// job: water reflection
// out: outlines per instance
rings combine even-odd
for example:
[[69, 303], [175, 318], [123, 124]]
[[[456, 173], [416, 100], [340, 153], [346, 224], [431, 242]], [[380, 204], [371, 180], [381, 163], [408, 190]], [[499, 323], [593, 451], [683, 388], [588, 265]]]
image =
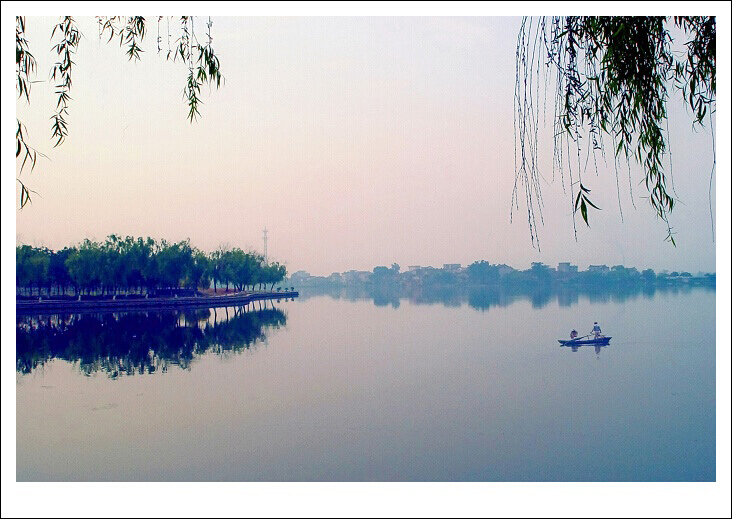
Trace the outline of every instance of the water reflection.
[[544, 286], [508, 285], [489, 287], [471, 287], [435, 286], [403, 288], [395, 285], [353, 285], [344, 287], [336, 286], [318, 286], [299, 289], [299, 300], [304, 301], [313, 297], [326, 295], [334, 299], [357, 300], [372, 300], [375, 306], [399, 308], [401, 301], [406, 299], [413, 304], [441, 304], [447, 307], [459, 307], [466, 303], [475, 310], [486, 311], [493, 307], [506, 307], [518, 301], [530, 301], [533, 309], [541, 309], [556, 301], [560, 307], [571, 307], [579, 304], [581, 298], [591, 303], [621, 303], [640, 298], [651, 299], [658, 294], [677, 294], [700, 290], [714, 293], [715, 287], [681, 286], [646, 286], [642, 285], [622, 286], [574, 285]]
[[468, 296], [468, 305], [475, 309], [483, 311], [487, 310], [493, 306], [506, 306], [510, 302], [504, 297], [503, 299], [499, 290], [495, 289], [474, 289], [469, 291]]
[[594, 348], [596, 354], [599, 355], [602, 348], [605, 348], [609, 346], [609, 342], [608, 344], [603, 344], [585, 345], [580, 344], [564, 345], [560, 345], [560, 347], [565, 347], [570, 348], [572, 352], [577, 352], [583, 345], [585, 349]]
[[172, 364], [188, 370], [196, 357], [208, 352], [223, 354], [241, 352], [266, 339], [266, 331], [286, 325], [286, 314], [271, 303], [256, 302], [245, 306], [181, 311], [25, 316], [18, 316], [16, 330], [16, 370], [24, 375], [55, 358], [78, 364], [80, 371], [87, 375], [102, 371], [112, 378], [139, 373], [165, 372]]

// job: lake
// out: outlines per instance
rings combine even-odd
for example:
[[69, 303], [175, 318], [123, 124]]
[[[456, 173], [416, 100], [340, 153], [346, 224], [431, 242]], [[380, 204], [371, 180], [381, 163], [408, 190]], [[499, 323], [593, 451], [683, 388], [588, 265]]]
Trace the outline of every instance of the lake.
[[[28, 481], [715, 481], [716, 475], [715, 290], [706, 288], [627, 293], [577, 292], [507, 294], [483, 290], [401, 294], [387, 291], [303, 291], [297, 299], [183, 313], [176, 312], [16, 317], [17, 480]], [[587, 334], [596, 320], [612, 339], [608, 347], [561, 347], [556, 339], [567, 339], [572, 328]]]

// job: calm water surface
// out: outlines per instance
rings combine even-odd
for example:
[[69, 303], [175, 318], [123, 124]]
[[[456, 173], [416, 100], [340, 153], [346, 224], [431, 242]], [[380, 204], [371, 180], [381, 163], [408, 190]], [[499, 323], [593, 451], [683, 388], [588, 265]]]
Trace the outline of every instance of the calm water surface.
[[[489, 293], [403, 298], [388, 296], [369, 298], [318, 295], [280, 303], [179, 314], [148, 314], [17, 317], [17, 479], [21, 481], [198, 481], [715, 481], [715, 291], [699, 289], [628, 297], [572, 295], [504, 298]], [[613, 339], [607, 348], [581, 347], [575, 351], [557, 344], [574, 327], [586, 334], [596, 319]]]

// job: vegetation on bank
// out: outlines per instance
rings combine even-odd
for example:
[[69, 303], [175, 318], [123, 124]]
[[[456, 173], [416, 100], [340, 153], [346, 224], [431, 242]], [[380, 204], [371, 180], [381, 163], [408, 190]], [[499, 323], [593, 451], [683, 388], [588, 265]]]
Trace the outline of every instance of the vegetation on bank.
[[192, 246], [189, 240], [172, 243], [147, 238], [121, 237], [110, 235], [103, 243], [86, 239], [81, 244], [56, 251], [47, 248], [24, 245], [16, 246], [16, 295], [21, 296], [62, 296], [69, 295], [134, 296], [176, 295], [208, 288], [213, 282], [214, 292], [224, 288], [228, 292], [230, 286], [238, 290], [273, 287], [286, 278], [286, 267], [276, 262], [267, 264], [262, 255], [237, 248], [222, 247], [210, 253], [206, 253]]
[[688, 272], [657, 272], [652, 269], [639, 270], [633, 267], [593, 265], [580, 272], [578, 267], [569, 263], [560, 263], [556, 269], [539, 262], [534, 262], [528, 270], [518, 270], [506, 265], [497, 265], [481, 259], [465, 267], [457, 264], [449, 264], [441, 268], [414, 266], [404, 273], [395, 262], [391, 267], [377, 266], [371, 271], [352, 271], [341, 273], [334, 273], [327, 277], [313, 276], [303, 270], [293, 273], [289, 281], [297, 287], [316, 286], [399, 286], [404, 288], [417, 287], [475, 287], [524, 286], [528, 287], [545, 286], [603, 286], [607, 287], [635, 285], [640, 286], [660, 286], [672, 284], [682, 284], [716, 286], [716, 274], [712, 273], [692, 275]]

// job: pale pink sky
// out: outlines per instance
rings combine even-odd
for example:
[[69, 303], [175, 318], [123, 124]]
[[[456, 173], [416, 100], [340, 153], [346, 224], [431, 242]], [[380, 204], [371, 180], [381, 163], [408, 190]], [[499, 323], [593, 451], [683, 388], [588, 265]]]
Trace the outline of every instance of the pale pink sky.
[[[30, 207], [16, 213], [17, 240], [56, 249], [91, 237], [100, 240], [110, 233], [178, 240], [187, 238], [207, 252], [222, 244], [262, 250], [262, 228], [269, 228], [269, 257], [286, 264], [290, 272], [303, 269], [319, 275], [351, 269], [371, 269], [377, 265], [418, 265], [467, 264], [480, 258], [525, 269], [534, 261], [631, 266], [696, 272], [716, 270], [709, 201], [712, 139], [707, 130], [692, 132], [687, 110], [679, 100], [670, 104], [669, 125], [675, 189], [681, 202], [671, 216], [678, 247], [664, 242], [665, 228], [646, 203], [637, 168], [633, 177], [633, 208], [627, 174], [621, 174], [618, 188], [611, 164], [588, 177], [594, 200], [603, 210], [591, 213], [591, 230], [578, 221], [578, 240], [573, 237], [570, 196], [564, 193], [560, 177], [551, 178], [551, 133], [545, 132], [544, 226], [540, 227], [541, 253], [531, 246], [524, 201], [510, 224], [511, 193], [514, 180], [513, 99], [516, 37], [519, 17], [415, 18], [254, 18], [213, 16], [213, 38], [226, 83], [219, 91], [204, 89], [200, 120], [189, 125], [182, 96], [186, 68], [156, 55], [157, 24], [151, 16], [141, 62], [129, 63], [119, 45], [99, 40], [94, 18], [77, 18], [84, 36], [76, 56], [67, 142], [53, 149], [49, 120], [55, 100], [48, 82], [33, 84], [30, 107], [19, 100], [16, 113], [28, 127], [31, 142], [49, 157], [22, 178], [38, 193]], [[45, 80], [54, 60], [49, 41], [53, 18], [27, 18], [27, 37], [40, 68], [36, 79]], [[196, 32], [203, 38], [205, 18], [195, 18]], [[162, 22], [163, 46], [167, 48], [166, 23]], [[617, 206], [619, 189], [624, 219]]]

